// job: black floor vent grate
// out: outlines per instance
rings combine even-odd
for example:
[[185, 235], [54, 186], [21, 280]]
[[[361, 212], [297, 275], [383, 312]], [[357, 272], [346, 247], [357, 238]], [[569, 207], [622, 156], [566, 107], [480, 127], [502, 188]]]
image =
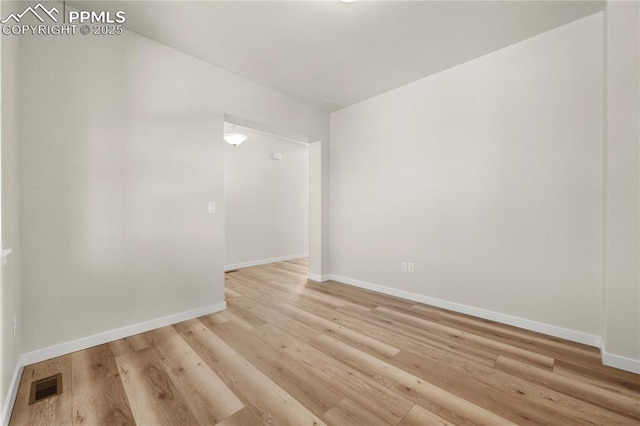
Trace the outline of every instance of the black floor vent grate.
[[35, 403], [62, 393], [62, 373], [57, 373], [59, 374], [42, 379], [34, 381], [31, 384], [29, 403], [30, 406]]

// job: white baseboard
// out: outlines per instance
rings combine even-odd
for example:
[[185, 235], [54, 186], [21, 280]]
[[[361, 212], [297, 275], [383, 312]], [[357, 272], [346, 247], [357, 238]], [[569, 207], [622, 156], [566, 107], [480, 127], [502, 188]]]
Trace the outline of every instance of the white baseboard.
[[522, 318], [470, 306], [456, 303], [419, 294], [391, 288], [354, 279], [336, 275], [330, 275], [332, 280], [362, 288], [442, 308], [482, 318], [553, 336], [588, 345], [600, 348], [602, 347], [602, 338], [598, 336]]
[[308, 279], [318, 282], [322, 282], [327, 281], [331, 279], [331, 276], [329, 275], [320, 275], [309, 273], [308, 274]]
[[391, 288], [347, 277], [331, 274], [328, 278], [342, 283], [426, 304], [498, 322], [580, 343], [599, 348], [601, 352], [602, 361], [604, 365], [635, 373], [640, 375], [640, 360], [630, 358], [609, 353], [606, 350], [602, 337], [526, 319], [469, 306], [406, 291]]
[[604, 347], [601, 350], [601, 354], [604, 365], [627, 371], [638, 374], [640, 374], [640, 360], [638, 360], [618, 355], [608, 353]]
[[21, 355], [17, 361], [16, 367], [5, 398], [0, 415], [0, 425], [4, 426], [8, 426], [16, 398], [20, 382], [25, 365], [23, 356]]
[[226, 302], [222, 302], [217, 304], [207, 306], [171, 315], [140, 323], [86, 337], [45, 348], [29, 352], [22, 355], [23, 365], [28, 365], [50, 359], [95, 346], [155, 329], [221, 311], [226, 309]]
[[224, 268], [225, 271], [261, 265], [280, 262], [290, 260], [308, 257], [308, 253], [301, 254], [291, 255], [273, 258], [268, 259], [264, 259], [258, 260], [227, 265]]

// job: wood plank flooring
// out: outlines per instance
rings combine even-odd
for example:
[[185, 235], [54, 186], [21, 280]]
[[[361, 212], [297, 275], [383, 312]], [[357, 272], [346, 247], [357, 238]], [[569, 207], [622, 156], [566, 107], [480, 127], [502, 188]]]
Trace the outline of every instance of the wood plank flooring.
[[[554, 425], [640, 425], [640, 376], [603, 366], [597, 349], [552, 337], [332, 282], [319, 284], [306, 280], [307, 260], [297, 260], [243, 269], [226, 275], [226, 294], [228, 310], [25, 367], [10, 425], [212, 425], [235, 426], [270, 425]], [[29, 406], [28, 401], [30, 382], [62, 371], [64, 393]]]

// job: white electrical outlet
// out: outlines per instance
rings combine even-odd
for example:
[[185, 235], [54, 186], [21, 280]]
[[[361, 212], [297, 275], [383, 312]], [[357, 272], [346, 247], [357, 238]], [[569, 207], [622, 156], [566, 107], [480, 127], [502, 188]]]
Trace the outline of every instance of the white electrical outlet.
[[413, 273], [415, 271], [414, 264], [413, 262], [409, 262], [408, 265], [408, 271], [409, 273]]
[[217, 208], [216, 207], [216, 203], [214, 202], [209, 202], [208, 205], [208, 212], [212, 214], [216, 213]]
[[18, 315], [14, 314], [13, 319], [13, 336], [16, 336], [17, 330], [17, 316]]
[[407, 272], [407, 263], [405, 262], [401, 262], [401, 268], [400, 266], [401, 272]]

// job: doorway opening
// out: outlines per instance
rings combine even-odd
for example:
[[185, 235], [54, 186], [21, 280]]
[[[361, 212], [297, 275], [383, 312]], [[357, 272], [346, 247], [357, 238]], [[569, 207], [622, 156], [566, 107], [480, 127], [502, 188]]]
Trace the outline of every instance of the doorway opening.
[[[244, 268], [280, 263], [279, 268], [294, 271], [306, 280], [308, 272], [309, 242], [310, 227], [309, 222], [309, 144], [304, 139], [292, 137], [229, 121], [224, 121], [224, 135], [234, 134], [224, 145], [224, 160], [225, 270], [228, 276]], [[230, 144], [241, 140], [239, 144]]]

